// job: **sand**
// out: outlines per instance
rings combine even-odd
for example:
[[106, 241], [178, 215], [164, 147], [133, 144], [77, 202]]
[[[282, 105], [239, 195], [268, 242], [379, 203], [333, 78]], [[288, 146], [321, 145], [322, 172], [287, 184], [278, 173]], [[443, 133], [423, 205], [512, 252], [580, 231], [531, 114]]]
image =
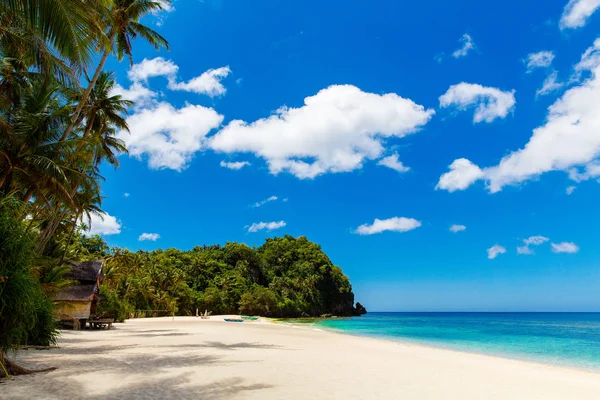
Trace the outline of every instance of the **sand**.
[[219, 316], [205, 320], [178, 316], [175, 320], [169, 318], [128, 320], [109, 331], [64, 331], [59, 340], [60, 349], [22, 351], [18, 357], [21, 364], [30, 367], [59, 367], [55, 371], [20, 377], [0, 383], [0, 399], [331, 399], [528, 399], [578, 399], [600, 399], [600, 374], [473, 354], [450, 351], [375, 339], [356, 337], [301, 327], [263, 322], [225, 323]]

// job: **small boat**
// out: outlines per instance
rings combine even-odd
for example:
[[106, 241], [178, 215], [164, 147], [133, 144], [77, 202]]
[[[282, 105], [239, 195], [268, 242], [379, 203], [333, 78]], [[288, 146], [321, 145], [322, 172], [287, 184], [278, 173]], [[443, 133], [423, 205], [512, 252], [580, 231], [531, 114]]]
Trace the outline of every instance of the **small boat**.
[[241, 318], [244, 320], [254, 321], [258, 320], [259, 317], [257, 316], [242, 316]]
[[224, 318], [224, 321], [227, 322], [244, 322], [244, 320], [242, 319], [226, 318]]

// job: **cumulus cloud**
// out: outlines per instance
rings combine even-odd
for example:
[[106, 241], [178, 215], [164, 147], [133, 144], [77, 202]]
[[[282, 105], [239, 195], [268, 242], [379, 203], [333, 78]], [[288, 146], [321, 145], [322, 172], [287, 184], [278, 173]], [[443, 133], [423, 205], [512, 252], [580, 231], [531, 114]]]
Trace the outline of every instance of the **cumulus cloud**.
[[461, 225], [455, 224], [453, 225], [451, 225], [449, 229], [451, 232], [455, 233], [467, 230], [465, 225]]
[[208, 95], [208, 96], [213, 97], [225, 94], [226, 89], [221, 82], [221, 80], [228, 76], [232, 72], [228, 65], [217, 69], [210, 69], [199, 76], [192, 79], [187, 82], [177, 82], [174, 80], [169, 81], [168, 88], [172, 90], [185, 91]]
[[375, 219], [372, 224], [363, 224], [356, 229], [356, 233], [360, 235], [370, 235], [385, 232], [383, 231], [406, 232], [415, 229], [421, 226], [421, 222], [413, 218], [397, 217], [393, 217], [385, 220]]
[[130, 155], [141, 159], [146, 156], [150, 169], [171, 169], [180, 171], [186, 168], [195, 153], [204, 147], [207, 135], [211, 130], [220, 126], [224, 116], [217, 113], [214, 109], [196, 105], [188, 104], [178, 109], [167, 103], [161, 102], [147, 108], [138, 109], [126, 119], [131, 132], [121, 131], [117, 136], [126, 143]]
[[400, 160], [399, 162], [399, 157], [397, 153], [394, 153], [394, 154], [387, 157], [381, 159], [377, 164], [383, 166], [385, 166], [394, 170], [401, 173], [406, 172], [410, 170], [410, 168], [403, 165], [403, 164]]
[[497, 244], [487, 249], [488, 259], [495, 259], [499, 254], [503, 254], [506, 253], [506, 249], [502, 246]]
[[207, 95], [211, 97], [217, 96], [225, 94], [226, 90], [221, 81], [231, 73], [231, 69], [227, 66], [207, 70], [200, 75], [185, 82], [178, 82], [178, 77], [179, 67], [171, 60], [167, 60], [162, 57], [158, 57], [151, 59], [144, 59], [139, 63], [133, 65], [128, 73], [128, 77], [133, 83], [130, 89], [119, 88], [120, 91], [126, 94], [130, 97], [144, 98], [152, 98], [157, 95], [142, 85], [147, 83], [149, 78], [161, 76], [165, 77], [168, 81], [167, 88], [176, 91], [184, 91]]
[[561, 88], [564, 84], [558, 81], [558, 71], [554, 71], [549, 75], [547, 76], [543, 83], [541, 88], [536, 91], [536, 96], [541, 96], [549, 94]]
[[[465, 180], [469, 183], [459, 187], [451, 186], [455, 190], [463, 190], [478, 179], [486, 179], [488, 191], [494, 193], [500, 191], [504, 186], [518, 184], [537, 177], [546, 172], [560, 170], [569, 172], [570, 177], [580, 179], [593, 177], [597, 173], [600, 177], [600, 134], [600, 102], [596, 101], [600, 98], [600, 39], [596, 39], [593, 46], [588, 48], [575, 68], [577, 74], [589, 73], [589, 77], [567, 91], [549, 107], [545, 124], [534, 129], [532, 136], [524, 148], [513, 152], [503, 157], [498, 165], [481, 169], [465, 159], [460, 159], [461, 163], [471, 165], [469, 171], [480, 170], [477, 179], [467, 179], [453, 170], [441, 176], [438, 188], [449, 189], [442, 184], [451, 173], [455, 180]], [[576, 168], [584, 168], [585, 173], [579, 173]]]
[[139, 82], [135, 82], [130, 85], [131, 86], [127, 89], [118, 84], [115, 85], [109, 94], [110, 96], [119, 95], [125, 100], [128, 100], [136, 102], [136, 106], [139, 106], [153, 100], [157, 97], [157, 93], [144, 86]]
[[364, 161], [379, 158], [384, 152], [385, 140], [392, 137], [403, 137], [415, 132], [429, 121], [435, 112], [393, 93], [382, 95], [364, 92], [352, 85], [333, 85], [304, 100], [304, 105], [298, 108], [282, 107], [271, 116], [250, 123], [238, 120], [234, 120], [212, 137], [210, 145], [213, 150], [226, 153], [250, 152], [266, 160], [271, 174], [288, 172], [301, 179], [314, 178], [324, 173], [346, 172], [361, 168]]
[[470, 186], [474, 182], [482, 178], [484, 174], [482, 170], [470, 161], [466, 159], [462, 158], [454, 161], [452, 163], [449, 167], [450, 171], [441, 176], [437, 185], [436, 188], [453, 192], [457, 190], [463, 190]]
[[179, 68], [172, 60], [166, 60], [162, 57], [158, 57], [151, 59], [146, 59], [146, 58], [139, 63], [133, 65], [129, 71], [128, 74], [129, 79], [134, 82], [147, 82], [149, 78], [160, 76], [164, 76], [173, 79], [176, 75], [179, 69]]
[[465, 110], [471, 107], [476, 107], [473, 121], [474, 123], [485, 122], [491, 122], [497, 118], [505, 118], [514, 107], [516, 102], [514, 94], [516, 90], [508, 91], [503, 91], [497, 88], [489, 87], [485, 87], [481, 85], [462, 82], [451, 86], [445, 94], [439, 97], [440, 107], [444, 108], [454, 106], [460, 110]]
[[130, 196], [130, 194], [126, 192], [125, 194], [124, 192], [124, 197], [126, 197], [126, 198]]
[[475, 45], [470, 35], [466, 33], [465, 32], [460, 39], [461, 47], [452, 53], [453, 58], [458, 58], [466, 56], [472, 49], [474, 49]]
[[570, 242], [563, 242], [561, 243], [551, 243], [552, 251], [556, 253], [576, 253], [579, 251], [579, 247], [574, 243]]
[[540, 68], [546, 68], [550, 66], [555, 56], [552, 51], [542, 51], [535, 53], [531, 53], [523, 60], [526, 65], [528, 74], [535, 69]]
[[574, 191], [576, 188], [576, 186], [571, 186], [567, 187], [565, 191], [567, 195], [571, 195]]
[[239, 170], [246, 166], [250, 166], [251, 164], [250, 162], [246, 161], [231, 162], [221, 161], [219, 166], [233, 170]]
[[270, 202], [279, 200], [277, 196], [271, 196], [266, 199], [254, 203], [253, 207], [256, 208], [260, 207]]
[[89, 228], [85, 235], [89, 236], [98, 234], [101, 235], [110, 235], [119, 234], [121, 231], [121, 224], [116, 217], [112, 216], [107, 213], [103, 213], [101, 214], [91, 214], [91, 219], [86, 218], [88, 217], [83, 217], [81, 221]]
[[559, 23], [560, 29], [571, 29], [583, 27], [587, 21], [587, 20], [600, 6], [600, 0], [570, 0], [565, 7]]
[[247, 228], [248, 232], [252, 232], [252, 233], [264, 230], [270, 231], [281, 228], [286, 226], [286, 222], [284, 221], [280, 221], [276, 222], [275, 221], [271, 222], [264, 222], [254, 223], [248, 227]]
[[138, 237], [138, 241], [157, 241], [160, 237], [160, 235], [156, 233], [143, 233]]

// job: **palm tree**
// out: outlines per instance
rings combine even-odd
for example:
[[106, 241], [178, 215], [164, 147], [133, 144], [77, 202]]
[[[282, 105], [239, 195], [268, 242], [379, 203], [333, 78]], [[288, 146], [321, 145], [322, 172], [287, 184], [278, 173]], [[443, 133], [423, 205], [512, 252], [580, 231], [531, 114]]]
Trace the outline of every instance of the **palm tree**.
[[19, 58], [49, 76], [69, 75], [74, 78], [71, 69], [81, 70], [92, 60], [95, 48], [95, 38], [101, 37], [103, 32], [99, 16], [102, 10], [110, 6], [113, 0], [89, 0], [85, 1], [71, 0], [0, 0], [0, 43], [3, 50], [10, 49], [11, 55], [20, 54]]
[[70, 202], [68, 177], [78, 173], [67, 165], [65, 156], [68, 149], [69, 142], [59, 143], [58, 139], [63, 128], [68, 121], [70, 109], [59, 101], [57, 94], [59, 88], [57, 84], [38, 76], [27, 80], [30, 86], [22, 87], [19, 94], [20, 104], [14, 104], [11, 111], [3, 115], [9, 122], [9, 127], [5, 135], [0, 142], [0, 190], [4, 189], [7, 194], [16, 188], [25, 190], [24, 200], [28, 201], [32, 195], [44, 197], [42, 186], [50, 189], [64, 201]]
[[63, 135], [63, 140], [68, 137], [77, 124], [81, 113], [99, 77], [110, 54], [114, 52], [120, 62], [126, 55], [132, 63], [132, 40], [139, 36], [146, 40], [158, 50], [162, 47], [169, 49], [168, 41], [155, 31], [139, 22], [141, 18], [149, 14], [163, 9], [164, 2], [141, 0], [114, 0], [112, 5], [103, 16], [103, 21], [108, 27], [105, 37], [107, 38], [106, 45], [94, 74], [87, 88], [84, 92], [74, 113], [70, 124]]
[[[122, 116], [133, 103], [127, 100], [123, 100], [120, 95], [110, 95], [115, 83], [112, 73], [102, 72], [91, 92], [82, 116], [85, 121], [82, 127], [82, 136], [76, 139], [70, 139], [78, 142], [71, 154], [70, 164], [76, 166], [82, 175], [71, 180], [70, 198], [81, 197], [87, 192], [92, 193], [99, 192], [99, 187], [90, 191], [90, 185], [97, 186], [96, 182], [102, 179], [98, 172], [100, 163], [106, 161], [114, 166], [118, 166], [118, 155], [127, 152], [124, 142], [115, 136], [117, 129], [128, 130], [127, 122]], [[85, 205], [99, 204], [99, 200], [95, 202], [84, 202], [82, 206], [76, 206], [70, 210], [66, 207], [56, 213], [40, 237], [36, 253], [41, 255], [51, 237], [70, 211], [75, 215], [75, 219], [71, 222], [76, 224], [82, 214], [86, 209]]]

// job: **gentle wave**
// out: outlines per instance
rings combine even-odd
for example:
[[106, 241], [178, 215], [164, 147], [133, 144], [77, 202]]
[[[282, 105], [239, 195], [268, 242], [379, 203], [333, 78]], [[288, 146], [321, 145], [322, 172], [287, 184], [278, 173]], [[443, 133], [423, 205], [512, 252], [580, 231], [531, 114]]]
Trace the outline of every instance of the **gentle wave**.
[[320, 327], [352, 334], [397, 340], [463, 351], [472, 352], [588, 370], [600, 371], [600, 313], [370, 313], [362, 317], [319, 320], [316, 324]]

